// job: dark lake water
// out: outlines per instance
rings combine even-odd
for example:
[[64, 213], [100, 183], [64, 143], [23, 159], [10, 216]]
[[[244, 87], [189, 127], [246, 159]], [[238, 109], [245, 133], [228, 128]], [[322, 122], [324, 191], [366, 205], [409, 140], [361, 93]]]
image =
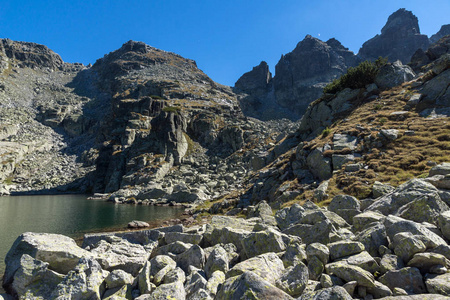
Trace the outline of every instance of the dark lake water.
[[0, 197], [0, 278], [4, 271], [4, 258], [15, 240], [20, 234], [26, 231], [64, 234], [74, 238], [81, 237], [84, 233], [115, 229], [124, 229], [131, 220], [139, 220], [156, 222], [179, 217], [184, 210], [172, 207], [161, 207], [137, 205], [123, 205], [115, 204], [101, 200], [88, 200], [86, 195], [40, 195], [38, 196], [18, 196]]

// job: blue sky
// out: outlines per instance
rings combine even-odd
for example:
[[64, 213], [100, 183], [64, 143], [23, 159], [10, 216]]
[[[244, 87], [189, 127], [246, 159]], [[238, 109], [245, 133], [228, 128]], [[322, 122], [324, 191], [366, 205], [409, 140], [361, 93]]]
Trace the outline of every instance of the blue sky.
[[403, 1], [334, 0], [326, 1], [230, 0], [226, 1], [206, 0], [159, 0], [98, 0], [94, 1], [82, 0], [63, 1], [51, 0], [0, 0], [0, 37], [44, 44], [62, 56], [64, 61], [71, 62], [93, 63], [105, 54], [114, 50], [130, 39], [144, 42], [152, 46], [196, 60], [198, 66], [214, 80], [222, 84], [231, 85], [243, 74], [263, 60], [268, 62], [272, 72], [281, 55], [291, 51], [308, 34], [324, 40], [334, 37], [351, 50], [357, 52], [363, 42], [378, 34], [390, 14], [402, 7], [412, 11], [418, 18], [421, 32], [430, 36], [438, 31], [441, 25], [450, 23], [450, 0], [435, 0], [427, 2], [415, 0]]

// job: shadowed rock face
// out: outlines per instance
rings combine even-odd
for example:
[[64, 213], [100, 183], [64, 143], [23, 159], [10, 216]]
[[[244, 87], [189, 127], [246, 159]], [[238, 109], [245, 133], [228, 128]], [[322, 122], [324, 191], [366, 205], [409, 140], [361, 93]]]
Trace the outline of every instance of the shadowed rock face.
[[412, 56], [418, 48], [426, 50], [429, 44], [428, 37], [420, 33], [417, 17], [410, 12], [402, 8], [390, 15], [386, 24], [382, 29], [380, 35], [377, 35], [363, 44], [358, 54], [362, 59], [373, 60], [377, 59], [379, 56], [386, 57], [392, 62], [398, 60], [405, 64], [409, 62]]
[[446, 24], [448, 25], [442, 25], [439, 31], [435, 34], [431, 36], [429, 40], [430, 42], [430, 44], [436, 43], [438, 41], [443, 37], [447, 35], [450, 35], [450, 24]]
[[351, 66], [355, 66], [358, 61], [357, 57], [334, 38], [324, 42], [309, 35], [295, 47], [292, 52], [282, 56], [276, 67], [276, 75], [272, 80], [267, 64], [263, 62], [251, 71], [243, 75], [235, 84], [235, 91], [247, 93], [241, 98], [240, 103], [245, 114], [262, 119], [287, 118], [295, 120], [300, 118], [310, 103], [321, 95], [323, 87], [329, 82], [343, 74]]

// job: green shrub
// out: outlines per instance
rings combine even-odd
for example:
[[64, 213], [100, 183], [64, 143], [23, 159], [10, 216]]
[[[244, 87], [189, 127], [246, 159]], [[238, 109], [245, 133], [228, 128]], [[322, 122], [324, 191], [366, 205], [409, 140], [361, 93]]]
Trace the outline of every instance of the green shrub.
[[327, 127], [322, 131], [321, 136], [324, 137], [328, 136], [331, 132], [332, 131], [328, 128], [330, 127]]
[[383, 125], [387, 122], [387, 118], [383, 117], [379, 119], [380, 126], [381, 125]]
[[387, 63], [387, 59], [380, 57], [374, 62], [366, 61], [362, 62], [356, 67], [350, 67], [347, 71], [347, 73], [343, 75], [339, 78], [334, 80], [324, 88], [324, 93], [330, 93], [334, 94], [343, 90], [346, 88], [355, 89], [364, 88], [368, 84], [373, 83], [378, 72], [381, 67]]

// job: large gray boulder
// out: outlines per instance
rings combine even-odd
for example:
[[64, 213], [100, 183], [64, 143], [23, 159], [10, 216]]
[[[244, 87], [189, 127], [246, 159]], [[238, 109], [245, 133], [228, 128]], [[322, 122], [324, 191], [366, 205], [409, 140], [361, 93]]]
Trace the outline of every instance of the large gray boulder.
[[297, 236], [301, 238], [302, 242], [308, 245], [312, 243], [317, 242], [324, 244], [328, 244], [330, 241], [330, 233], [335, 231], [333, 224], [328, 220], [324, 220], [314, 225], [304, 224], [299, 224], [293, 225], [286, 229], [281, 232], [285, 234]]
[[[392, 214], [398, 214], [400, 209], [404, 206], [401, 212], [406, 214], [405, 210], [412, 212], [407, 216], [414, 216], [411, 208], [405, 206], [411, 203], [418, 199], [426, 198], [427, 200], [436, 202], [437, 208], [432, 207], [425, 209], [422, 208], [422, 212], [420, 216], [430, 211], [435, 213], [439, 208], [442, 201], [440, 198], [437, 188], [425, 181], [420, 179], [413, 179], [396, 188], [395, 190], [379, 198], [364, 211], [378, 211], [385, 215]], [[417, 205], [412, 206], [417, 208], [422, 202], [418, 202]], [[421, 209], [414, 209], [414, 212], [416, 212]]]
[[250, 297], [254, 299], [272, 299], [289, 300], [293, 299], [292, 297], [280, 289], [276, 287], [270, 282], [262, 278], [256, 274], [250, 271], [246, 271], [240, 275], [229, 278], [224, 282], [222, 288], [218, 292], [215, 298], [217, 300], [238, 300]]
[[386, 228], [386, 233], [390, 240], [393, 241], [394, 237], [397, 233], [405, 232], [409, 232], [413, 235], [421, 236], [421, 240], [426, 244], [427, 248], [435, 248], [440, 245], [447, 245], [444, 239], [439, 236], [424, 226], [418, 223], [393, 216], [389, 216], [384, 220], [384, 224]]
[[227, 278], [240, 275], [248, 271], [250, 271], [254, 273], [263, 279], [271, 283], [271, 284], [275, 284], [276, 280], [280, 278], [283, 273], [285, 269], [282, 260], [274, 253], [267, 253], [246, 260], [241, 262], [237, 264], [231, 269], [226, 274]]
[[420, 272], [417, 268], [407, 267], [402, 269], [389, 271], [385, 274], [379, 278], [379, 283], [380, 282], [387, 286], [392, 290], [395, 288], [401, 288], [410, 293], [419, 294], [426, 293], [426, 290], [422, 276]]
[[284, 271], [282, 275], [276, 282], [276, 286], [292, 296], [298, 296], [302, 293], [306, 286], [308, 282], [309, 277], [308, 270], [307, 266], [300, 262], [296, 265], [288, 268]]
[[375, 79], [375, 84], [382, 89], [386, 89], [394, 87], [411, 80], [415, 77], [415, 74], [411, 67], [404, 65], [399, 61], [394, 62], [381, 67]]
[[343, 257], [348, 256], [355, 254], [357, 254], [365, 250], [365, 249], [364, 245], [360, 242], [355, 241], [343, 240], [344, 241], [340, 241], [328, 244], [327, 246], [330, 252], [330, 256], [333, 261]]
[[375, 287], [375, 280], [373, 275], [369, 272], [357, 266], [350, 265], [346, 262], [340, 261], [338, 262], [334, 262], [326, 265], [325, 267], [327, 274], [336, 276], [347, 282], [353, 281], [357, 281], [359, 286], [370, 287]]
[[90, 252], [94, 258], [98, 261], [104, 270], [111, 271], [117, 269], [122, 269], [136, 277], [150, 256], [150, 253], [141, 245], [137, 244], [133, 244], [125, 240], [118, 237], [112, 237], [109, 241], [101, 240]]
[[429, 293], [438, 294], [439, 294], [450, 297], [450, 273], [440, 274], [442, 275], [432, 274], [427, 274], [425, 278], [425, 284]]
[[283, 230], [296, 223], [304, 216], [305, 209], [301, 206], [299, 204], [295, 204], [290, 207], [287, 207], [279, 210], [275, 213], [275, 217], [278, 227], [282, 230]]
[[5, 285], [9, 285], [12, 281], [15, 272], [20, 266], [20, 262], [22, 255], [26, 254], [40, 261], [48, 263], [48, 268], [62, 274], [66, 274], [77, 265], [80, 258], [93, 256], [89, 252], [79, 247], [73, 239], [65, 236], [56, 234], [38, 233], [26, 232], [18, 237], [8, 252], [5, 258], [6, 267], [3, 281]]
[[49, 269], [49, 264], [36, 259], [25, 253], [21, 258], [17, 269], [11, 282], [12, 282], [8, 287], [11, 293], [21, 299], [49, 299], [53, 291], [56, 287], [63, 279], [63, 275], [57, 273]]
[[205, 267], [205, 271], [207, 278], [210, 278], [215, 271], [221, 271], [225, 273], [227, 273], [229, 269], [229, 258], [227, 252], [224, 248], [220, 246], [216, 246], [209, 255], [206, 260]]
[[199, 246], [194, 244], [191, 248], [184, 252], [178, 255], [177, 255], [175, 260], [180, 268], [187, 273], [190, 266], [197, 267], [195, 268], [203, 269], [205, 264], [205, 255], [203, 249]]
[[283, 241], [282, 236], [280, 232], [269, 228], [264, 231], [254, 232], [250, 234], [242, 240], [242, 245], [245, 252], [247, 258], [249, 258], [262, 254], [270, 252], [279, 252], [284, 251], [286, 247]]
[[[106, 287], [105, 284], [105, 279], [109, 276], [108, 271], [102, 270], [100, 265], [96, 260], [90, 259], [82, 258], [74, 270], [70, 271], [52, 293], [52, 298], [61, 299], [68, 299], [64, 297], [70, 297], [70, 299], [101, 299]], [[130, 284], [133, 278], [128, 274], [129, 278], [126, 284]], [[114, 287], [119, 287], [119, 285], [115, 285]]]
[[168, 256], [160, 255], [158, 255], [150, 260], [150, 268], [149, 277], [151, 281], [157, 285], [161, 283], [166, 275], [168, 273], [176, 268], [176, 262]]

